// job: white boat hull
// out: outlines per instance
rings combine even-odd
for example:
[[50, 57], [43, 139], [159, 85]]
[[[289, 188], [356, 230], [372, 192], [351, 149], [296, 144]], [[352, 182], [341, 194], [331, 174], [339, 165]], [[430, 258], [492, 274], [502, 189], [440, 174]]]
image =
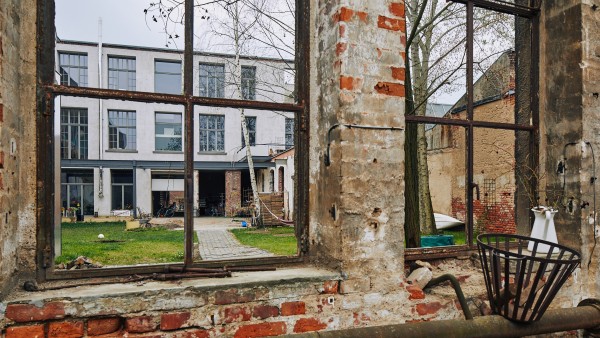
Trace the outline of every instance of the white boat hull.
[[434, 216], [436, 225], [436, 229], [440, 230], [447, 229], [455, 227], [462, 225], [465, 223], [461, 221], [450, 216], [442, 214], [434, 213]]

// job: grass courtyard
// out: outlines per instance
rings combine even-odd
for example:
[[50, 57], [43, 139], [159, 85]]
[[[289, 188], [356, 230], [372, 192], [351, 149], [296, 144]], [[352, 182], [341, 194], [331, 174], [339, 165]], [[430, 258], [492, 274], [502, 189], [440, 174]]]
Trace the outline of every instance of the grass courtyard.
[[[184, 232], [159, 228], [139, 229], [126, 231], [124, 222], [97, 223], [93, 222], [83, 222], [81, 223], [62, 223], [62, 255], [55, 257], [55, 264], [68, 262], [80, 256], [85, 256], [102, 265], [118, 265], [151, 264], [183, 261], [184, 245]], [[105, 239], [99, 239], [98, 234], [103, 234]]]
[[246, 228], [232, 229], [230, 230], [238, 240], [243, 244], [265, 250], [273, 253], [276, 255], [287, 256], [296, 255], [297, 251], [297, 241], [294, 235], [294, 227], [268, 227], [263, 229], [251, 228]]

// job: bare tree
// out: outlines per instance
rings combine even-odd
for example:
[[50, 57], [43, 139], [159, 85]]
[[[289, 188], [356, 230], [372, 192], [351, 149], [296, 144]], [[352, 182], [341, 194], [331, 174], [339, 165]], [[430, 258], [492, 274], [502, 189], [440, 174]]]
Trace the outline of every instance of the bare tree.
[[[463, 5], [435, 0], [411, 0], [406, 2], [407, 18], [410, 33], [407, 38], [405, 67], [407, 71], [406, 84], [406, 115], [426, 116], [427, 101], [443, 92], [464, 88], [466, 28], [466, 11]], [[407, 247], [420, 247], [420, 234], [421, 230], [431, 233], [437, 233], [434, 216], [429, 185], [429, 171], [427, 161], [427, 144], [424, 124], [409, 124], [406, 131], [405, 150], [405, 175], [407, 184], [405, 194], [407, 214], [405, 222]], [[496, 54], [513, 46], [511, 39], [513, 30], [511, 22], [506, 22], [506, 17], [490, 11], [476, 11], [474, 33], [480, 38], [475, 40], [480, 69], [486, 69], [490, 55]]]

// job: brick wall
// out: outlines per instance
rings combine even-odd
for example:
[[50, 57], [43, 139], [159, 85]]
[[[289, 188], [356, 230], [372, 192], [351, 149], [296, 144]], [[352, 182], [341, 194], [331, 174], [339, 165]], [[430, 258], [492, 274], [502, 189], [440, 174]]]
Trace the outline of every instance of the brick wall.
[[[0, 338], [62, 337], [257, 337], [374, 325], [456, 318], [462, 318], [461, 310], [449, 286], [423, 291], [418, 286], [401, 283], [395, 285], [395, 290], [383, 293], [370, 289], [370, 284], [330, 277], [306, 277], [310, 272], [298, 270], [299, 276], [275, 277], [271, 281], [223, 285], [201, 286], [189, 280], [181, 283], [159, 286], [153, 282], [146, 285], [118, 285], [69, 289], [34, 295], [36, 299], [7, 302], [4, 317], [0, 316]], [[480, 299], [485, 293], [481, 274], [471, 275], [472, 265], [468, 260], [459, 263], [448, 261], [432, 262], [436, 275], [443, 269], [451, 268], [464, 286], [468, 299]], [[246, 273], [237, 280], [252, 279], [252, 274]]]
[[235, 216], [236, 212], [241, 206], [241, 199], [242, 201], [241, 192], [241, 171], [235, 171], [229, 170], [225, 172], [225, 211], [226, 217], [231, 217]]

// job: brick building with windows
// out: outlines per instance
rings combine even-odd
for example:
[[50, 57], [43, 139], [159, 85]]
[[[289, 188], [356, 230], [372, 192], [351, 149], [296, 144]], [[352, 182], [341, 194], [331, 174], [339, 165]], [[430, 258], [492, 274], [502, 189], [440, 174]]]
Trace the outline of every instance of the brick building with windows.
[[[183, 148], [186, 141], [183, 136], [184, 106], [136, 103], [122, 101], [85, 98], [62, 97], [57, 100], [57, 120], [60, 116], [60, 141], [56, 151], [60, 151], [61, 181], [61, 205], [64, 209], [79, 205], [84, 216], [126, 214], [128, 210], [155, 213], [163, 205], [169, 205], [175, 202], [183, 206]], [[182, 53], [174, 50], [69, 41], [58, 41], [56, 46], [57, 58], [57, 82], [63, 85], [172, 94], [182, 94]], [[234, 215], [245, 201], [232, 198], [234, 191], [249, 191], [250, 180], [239, 110], [230, 108], [207, 107], [195, 110], [194, 145], [195, 215]], [[236, 81], [232, 55], [196, 53], [194, 57], [194, 94], [201, 97], [222, 98], [237, 98], [239, 88], [243, 99], [286, 103], [292, 101], [293, 83], [286, 83], [285, 72], [294, 61], [242, 57], [241, 78]], [[249, 110], [245, 113], [259, 192], [272, 192], [272, 179], [274, 165], [270, 157], [293, 146], [293, 113]], [[226, 182], [237, 176], [240, 187]]]

